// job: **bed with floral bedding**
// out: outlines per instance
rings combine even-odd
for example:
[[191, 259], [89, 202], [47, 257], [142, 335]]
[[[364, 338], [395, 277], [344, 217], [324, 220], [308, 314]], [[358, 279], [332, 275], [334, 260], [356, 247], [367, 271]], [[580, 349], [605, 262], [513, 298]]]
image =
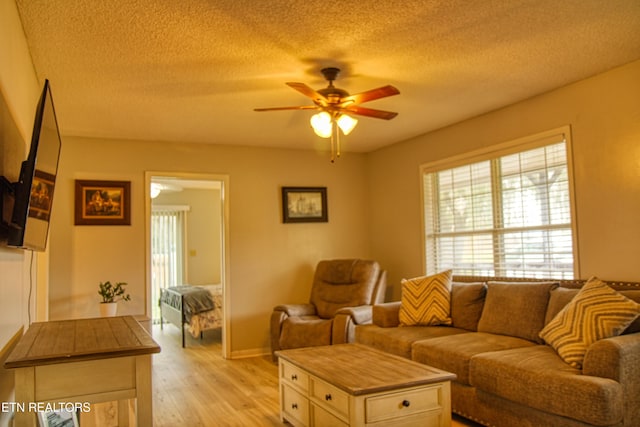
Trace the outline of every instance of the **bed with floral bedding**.
[[170, 287], [162, 290], [160, 299], [161, 327], [166, 321], [181, 329], [182, 339], [182, 347], [185, 347], [185, 327], [194, 338], [202, 337], [205, 330], [222, 328], [223, 319], [222, 314], [222, 285], [216, 285], [203, 285], [199, 286], [185, 285]]

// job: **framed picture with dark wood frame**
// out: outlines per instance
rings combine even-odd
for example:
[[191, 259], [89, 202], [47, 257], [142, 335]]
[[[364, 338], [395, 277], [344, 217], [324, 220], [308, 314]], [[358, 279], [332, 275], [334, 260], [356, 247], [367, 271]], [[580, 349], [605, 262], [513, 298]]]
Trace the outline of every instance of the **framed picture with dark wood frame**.
[[282, 199], [283, 221], [285, 223], [324, 222], [328, 222], [327, 190], [326, 187], [282, 187]]
[[108, 181], [86, 180], [75, 180], [75, 225], [131, 225], [130, 186], [130, 181]]

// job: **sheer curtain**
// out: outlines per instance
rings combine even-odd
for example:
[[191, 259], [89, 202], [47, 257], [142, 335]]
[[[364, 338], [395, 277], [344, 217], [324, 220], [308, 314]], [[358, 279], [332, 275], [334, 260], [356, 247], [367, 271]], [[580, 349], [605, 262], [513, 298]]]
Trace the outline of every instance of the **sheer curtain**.
[[154, 322], [160, 320], [160, 312], [157, 302], [160, 297], [161, 289], [184, 284], [184, 258], [186, 219], [187, 206], [153, 206], [151, 218], [151, 242], [152, 256], [151, 260], [152, 280], [152, 317]]

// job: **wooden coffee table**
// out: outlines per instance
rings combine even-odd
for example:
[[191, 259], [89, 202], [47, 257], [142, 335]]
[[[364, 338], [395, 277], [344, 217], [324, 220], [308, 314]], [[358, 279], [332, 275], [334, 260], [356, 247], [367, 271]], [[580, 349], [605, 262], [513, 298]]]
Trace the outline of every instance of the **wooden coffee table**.
[[442, 427], [451, 426], [450, 381], [456, 378], [454, 374], [357, 344], [341, 344], [331, 346], [311, 347], [277, 351], [279, 359], [279, 384], [281, 419], [297, 426], [387, 426], [392, 425]]

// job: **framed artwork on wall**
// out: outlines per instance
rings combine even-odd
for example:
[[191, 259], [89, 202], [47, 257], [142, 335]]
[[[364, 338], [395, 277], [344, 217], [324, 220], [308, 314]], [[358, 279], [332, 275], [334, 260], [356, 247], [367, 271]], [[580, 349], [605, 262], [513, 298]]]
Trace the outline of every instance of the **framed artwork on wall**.
[[86, 180], [75, 180], [75, 225], [131, 225], [130, 186], [130, 181], [108, 181]]
[[327, 190], [326, 187], [282, 187], [282, 199], [283, 221], [285, 223], [324, 222], [328, 222]]

